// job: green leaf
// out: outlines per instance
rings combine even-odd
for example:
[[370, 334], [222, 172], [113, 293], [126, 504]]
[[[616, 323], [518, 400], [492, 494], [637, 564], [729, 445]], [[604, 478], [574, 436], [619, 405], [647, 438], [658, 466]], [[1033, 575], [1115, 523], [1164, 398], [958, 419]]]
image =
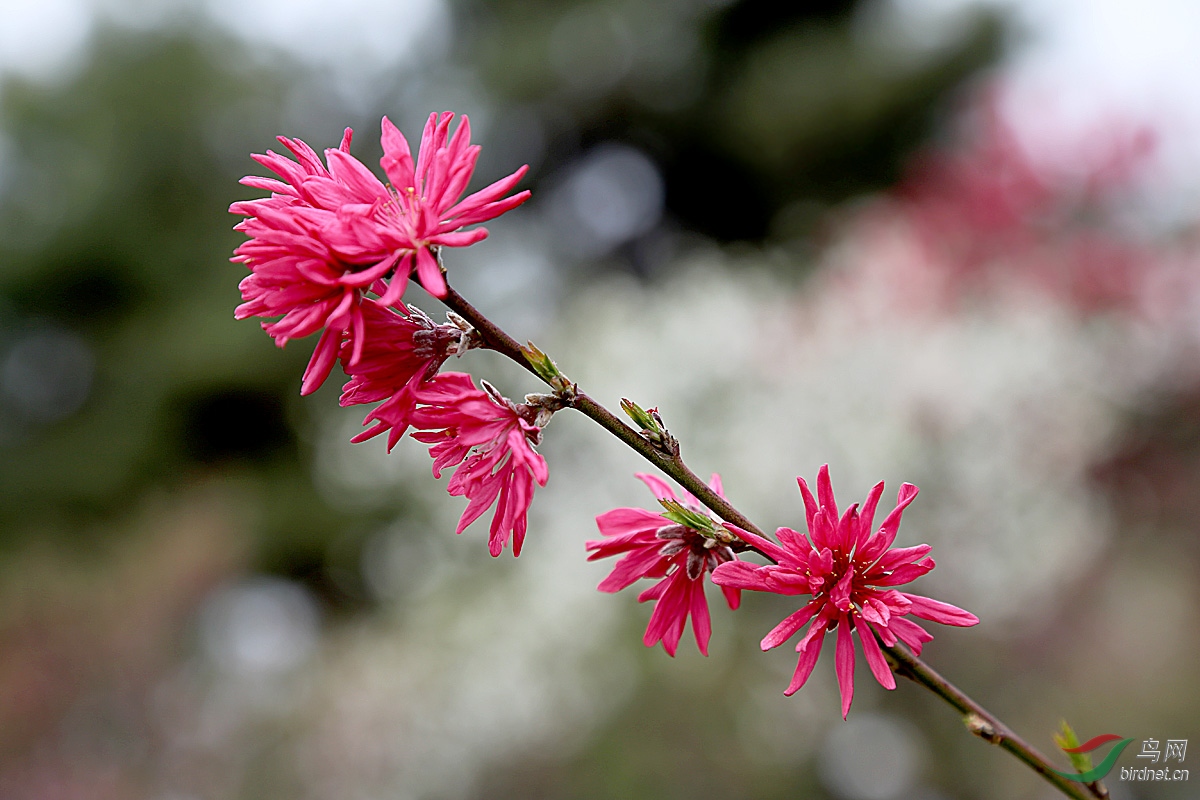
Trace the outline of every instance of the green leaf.
[[521, 348], [522, 354], [538, 376], [551, 386], [559, 395], [570, 396], [576, 387], [559, 369], [552, 359], [531, 342], [527, 342], [527, 345]]
[[718, 538], [718, 532], [724, 533], [724, 529], [706, 515], [689, 509], [676, 500], [668, 499], [660, 499], [660, 503], [666, 511], [662, 513], [662, 516], [672, 521], [689, 528], [710, 538]]
[[[1079, 746], [1080, 742], [1076, 734], [1064, 718], [1060, 721], [1061, 733], [1054, 734], [1053, 738], [1059, 748], [1065, 750]], [[1079, 773], [1086, 773], [1094, 769], [1089, 753], [1067, 753], [1073, 768]]]
[[653, 433], [661, 433], [660, 427], [651, 415], [634, 402], [626, 398], [621, 398], [621, 408], [641, 430]]

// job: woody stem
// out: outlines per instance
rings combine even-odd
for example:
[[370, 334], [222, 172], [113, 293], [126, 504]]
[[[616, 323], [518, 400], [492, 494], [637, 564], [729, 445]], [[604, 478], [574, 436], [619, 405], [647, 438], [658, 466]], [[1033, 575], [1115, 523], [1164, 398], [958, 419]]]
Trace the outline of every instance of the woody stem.
[[[974, 700], [952, 684], [901, 645], [883, 647], [895, 672], [926, 688], [955, 708], [962, 715], [968, 730], [986, 741], [999, 746], [1027, 765], [1067, 796], [1079, 800], [1102, 800], [1108, 796], [1102, 784], [1082, 784], [1065, 779], [1056, 773], [1048, 760]], [[668, 455], [602, 405], [576, 388], [568, 404], [589, 417], [671, 477], [723, 520], [759, 536], [764, 533], [726, 500], [715, 492], [686, 465], [679, 454]], [[545, 382], [526, 358], [520, 344], [480, 312], [450, 286], [442, 302], [473, 326], [487, 347], [506, 356]]]
[[[714, 491], [686, 465], [678, 454], [670, 456], [658, 449], [648, 440], [601, 404], [577, 388], [568, 405], [592, 419], [671, 477], [724, 520], [760, 536], [765, 535], [750, 520]], [[447, 306], [468, 321], [478, 332], [487, 347], [506, 356], [537, 376], [536, 372], [525, 357], [519, 343], [487, 318], [451, 287], [447, 287], [447, 296], [441, 299]]]

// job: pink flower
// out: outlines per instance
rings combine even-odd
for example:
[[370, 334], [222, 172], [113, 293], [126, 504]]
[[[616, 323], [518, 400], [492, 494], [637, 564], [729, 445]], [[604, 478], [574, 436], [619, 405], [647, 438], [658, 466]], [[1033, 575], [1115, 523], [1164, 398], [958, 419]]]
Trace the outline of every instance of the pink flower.
[[383, 168], [393, 185], [388, 187], [348, 152], [352, 133], [347, 129], [340, 148], [325, 150], [326, 166], [305, 142], [279, 137], [297, 161], [270, 151], [253, 157], [283, 180], [249, 176], [241, 183], [272, 192], [269, 198], [234, 203], [229, 211], [248, 217], [236, 227], [251, 238], [238, 247], [232, 260], [245, 264], [252, 272], [240, 285], [244, 301], [235, 316], [283, 317], [263, 326], [279, 345], [323, 330], [305, 375], [301, 394], [314, 392], [328, 376], [347, 336], [353, 343], [348, 364], [356, 363], [364, 347], [365, 323], [359, 306], [367, 289], [380, 294], [384, 307], [399, 302], [414, 268], [419, 281], [435, 296], [444, 297], [448, 289], [432, 248], [471, 245], [487, 236], [485, 228], [461, 232], [461, 227], [494, 218], [527, 200], [529, 191], [504, 198], [526, 172], [526, 167], [461, 200], [478, 158], [479, 147], [469, 143], [470, 129], [466, 116], [451, 138], [448, 131], [453, 114], [447, 112], [429, 118], [415, 165], [405, 138], [386, 117], [382, 120]]
[[362, 302], [364, 335], [358, 340], [364, 342], [356, 362], [353, 357], [353, 342], [342, 342], [341, 357], [344, 369], [352, 379], [344, 385], [340, 405], [345, 406], [384, 401], [368, 414], [363, 424], [375, 423], [374, 427], [355, 436], [351, 442], [360, 443], [389, 430], [388, 451], [392, 449], [408, 428], [417, 402], [416, 391], [422, 382], [433, 376], [449, 356], [459, 349], [464, 332], [452, 325], [437, 325], [418, 309], [397, 303], [397, 313], [368, 298]]
[[376, 207], [374, 215], [377, 253], [404, 252], [396, 273], [406, 275], [414, 268], [423, 286], [436, 297], [445, 297], [447, 288], [439, 266], [431, 251], [431, 247], [472, 245], [489, 235], [484, 227], [462, 232], [461, 227], [492, 219], [523, 203], [531, 195], [528, 190], [506, 197], [528, 170], [527, 166], [460, 200], [472, 176], [480, 148], [470, 144], [470, 125], [466, 114], [451, 137], [448, 130], [454, 115], [450, 112], [430, 115], [424, 130], [415, 165], [405, 136], [384, 116], [382, 123], [382, 144], [384, 152], [381, 164], [391, 182], [390, 201]]
[[496, 507], [489, 533], [489, 550], [493, 558], [501, 553], [511, 537], [514, 556], [519, 556], [527, 527], [527, 511], [532, 500], [534, 482], [544, 487], [549, 477], [545, 460], [532, 447], [541, 441], [541, 429], [526, 417], [535, 417], [536, 410], [528, 406], [516, 406], [484, 382], [485, 391], [477, 389], [469, 375], [451, 372], [437, 375], [417, 387], [415, 393], [419, 406], [409, 419], [414, 429], [413, 438], [431, 445], [430, 454], [434, 458], [433, 475], [440, 478], [442, 469], [452, 466], [458, 467], [447, 485], [452, 496], [465, 496], [469, 501], [455, 531], [459, 534], [495, 503]]
[[899, 491], [897, 504], [874, 535], [871, 531], [876, 507], [885, 485], [881, 482], [871, 490], [860, 512], [856, 503], [839, 516], [826, 464], [819, 472], [815, 500], [803, 478], [797, 479], [805, 504], [809, 536], [786, 527], [777, 529], [779, 544], [743, 531], [740, 535], [778, 563], [766, 566], [734, 561], [717, 567], [712, 579], [719, 585], [789, 595], [811, 594], [812, 599], [773, 629], [760, 643], [764, 651], [780, 645], [811, 621], [795, 650], [801, 655], [785, 695], [791, 695], [806, 682], [818, 659], [826, 631], [838, 628], [835, 665], [845, 718], [853, 699], [854, 648], [852, 633], [856, 628], [867, 664], [877, 681], [887, 689], [895, 689], [895, 681], [875, 638], [876, 634], [889, 647], [901, 640], [917, 654], [932, 636], [908, 616], [958, 626], [976, 625], [979, 618], [953, 605], [893, 589], [931, 571], [935, 565], [928, 544], [891, 550], [904, 510], [917, 495], [918, 488], [905, 482]]
[[[598, 588], [603, 592], [618, 592], [641, 578], [661, 578], [658, 583], [639, 594], [638, 601], [656, 600], [656, 604], [642, 641], [650, 648], [661, 641], [665, 651], [673, 657], [689, 616], [700, 653], [706, 655], [711, 632], [711, 623], [704, 587], [704, 574], [736, 558], [729, 546], [653, 511], [636, 508], [618, 508], [596, 517], [601, 534], [609, 538], [586, 542], [592, 560], [626, 553]], [[652, 475], [639, 473], [639, 477], [657, 498], [679, 501], [691, 510], [708, 516], [707, 511], [686, 491], [681, 501], [664, 481]], [[739, 608], [740, 592], [737, 588], [721, 587], [730, 609]], [[714, 474], [709, 486], [724, 497], [719, 475]]]
[[[235, 318], [282, 316], [277, 322], [263, 322], [263, 327], [282, 348], [291, 338], [301, 338], [323, 330], [305, 373], [301, 393], [310, 394], [324, 382], [335, 363], [344, 336], [353, 331], [360, 348], [363, 320], [359, 306], [364, 290], [387, 275], [395, 267], [396, 258], [355, 260], [334, 248], [329, 233], [345, 223], [339, 216], [341, 207], [372, 201], [357, 185], [346, 181], [343, 169], [327, 169], [307, 143], [280, 137], [280, 141], [297, 156], [298, 163], [271, 151], [253, 158], [279, 175], [284, 181], [248, 176], [241, 183], [273, 192], [271, 197], [231, 204], [230, 212], [248, 217], [234, 228], [251, 237], [236, 249], [233, 261], [243, 263], [252, 271], [239, 285], [244, 302], [235, 312]], [[331, 168], [338, 166], [339, 156], [358, 164], [348, 153], [352, 132], [347, 128], [340, 149], [325, 151]]]

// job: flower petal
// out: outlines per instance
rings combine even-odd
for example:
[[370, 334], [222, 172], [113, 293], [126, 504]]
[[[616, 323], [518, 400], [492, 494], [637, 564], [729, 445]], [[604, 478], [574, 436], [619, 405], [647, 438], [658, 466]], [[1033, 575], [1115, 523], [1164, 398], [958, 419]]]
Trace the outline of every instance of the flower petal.
[[858, 620], [856, 626], [866, 661], [870, 670], [875, 678], [885, 689], [892, 690], [896, 688], [895, 676], [886, 661], [871, 626], [862, 620]]
[[704, 582], [702, 576], [700, 580], [690, 581], [690, 593], [689, 602], [692, 628], [699, 650], [702, 655], [708, 656], [708, 645], [711, 635], [711, 620], [704, 589]]
[[[674, 656], [685, 625], [689, 610], [688, 597], [688, 581], [682, 570], [678, 570], [661, 581], [657, 601], [643, 638], [645, 646], [652, 646], [660, 641], [668, 655]], [[649, 593], [645, 592], [639, 599], [647, 598]]]
[[803, 477], [798, 476], [796, 480], [801, 493], [805, 508], [807, 527], [811, 535], [814, 528], [814, 520], [820, 508], [817, 502]]
[[653, 577], [662, 577], [662, 572], [666, 570], [663, 560], [655, 549], [645, 548], [630, 552], [618, 561], [611, 573], [597, 587], [599, 591], [614, 593], [628, 587], [642, 577], [652, 577], [651, 573], [659, 573]]
[[382, 132], [381, 141], [384, 154], [381, 160], [381, 165], [392, 184], [400, 190], [415, 186], [414, 165], [408, 141], [395, 125], [385, 116], [381, 122]]
[[755, 547], [768, 557], [777, 562], [795, 561], [788, 552], [777, 544], [765, 538], [727, 523], [722, 525], [747, 543]]
[[625, 507], [611, 510], [596, 517], [596, 523], [602, 535], [609, 536], [622, 535], [637, 532], [653, 532], [670, 523], [659, 514], [640, 508]]
[[868, 541], [863, 557], [873, 560], [887, 550], [895, 540], [904, 510], [909, 506], [916, 497], [919, 491], [917, 487], [908, 483], [904, 483], [899, 490], [896, 507], [888, 514], [875, 537]]
[[773, 591], [767, 580], [769, 567], [753, 564], [743, 561], [731, 561], [720, 565], [712, 572], [711, 577], [714, 584], [735, 589], [745, 589], [768, 592]]
[[416, 259], [416, 274], [422, 286], [435, 297], [442, 298], [446, 297], [448, 289], [440, 267], [427, 247], [422, 247], [417, 250]]
[[829, 511], [836, 520], [838, 514], [838, 510], [833, 491], [830, 477], [828, 464], [823, 464], [818, 473], [817, 484], [818, 496], [821, 507]]
[[844, 719], [848, 716], [848, 712], [852, 703], [854, 692], [853, 678], [855, 661], [853, 641], [848, 615], [841, 615], [838, 625], [838, 632], [835, 656], [835, 666], [841, 699], [842, 714]]
[[824, 617], [819, 617], [811, 625], [808, 631], [798, 646], [799, 657], [792, 679], [784, 692], [785, 696], [790, 696], [800, 689], [810, 676], [818, 660], [824, 639], [826, 624]]
[[676, 500], [678, 499], [671, 486], [657, 476], [647, 473], [636, 473], [635, 476], [642, 481], [647, 486], [657, 499], [661, 500], [665, 499]]
[[301, 395], [308, 395], [315, 391], [321, 386], [332, 371], [333, 366], [336, 362], [343, 332], [330, 326], [323, 332], [312, 355], [303, 377], [301, 391]]
[[933, 635], [920, 626], [904, 617], [892, 616], [888, 626], [888, 630], [912, 649], [914, 654], [920, 656], [924, 642], [932, 641]]
[[912, 603], [910, 613], [923, 619], [950, 625], [966, 627], [976, 625], [979, 621], [978, 617], [954, 605], [922, 596], [901, 592], [900, 594]]
[[763, 651], [769, 650], [782, 644], [793, 636], [800, 628], [811, 620], [824, 604], [822, 600], [813, 600], [788, 616], [767, 634], [760, 642], [760, 646]]
[[866, 544], [872, 532], [874, 518], [879, 500], [885, 487], [884, 481], [879, 481], [871, 490], [862, 507], [859, 524], [859, 530], [857, 535], [856, 546], [859, 551]]

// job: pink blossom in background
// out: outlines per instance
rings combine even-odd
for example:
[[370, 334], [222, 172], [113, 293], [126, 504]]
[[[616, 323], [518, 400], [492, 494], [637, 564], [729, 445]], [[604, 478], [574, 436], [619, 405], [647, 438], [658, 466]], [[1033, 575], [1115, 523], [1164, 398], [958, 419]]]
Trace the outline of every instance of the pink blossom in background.
[[1155, 150], [1155, 131], [1119, 117], [1103, 121], [1077, 141], [1053, 142], [1064, 154], [1058, 163], [1035, 159], [1002, 112], [1003, 90], [995, 87], [981, 93], [967, 110], [970, 136], [956, 147], [928, 151], [915, 158], [888, 203], [864, 220], [870, 225], [898, 221], [910, 229], [939, 282], [938, 293], [951, 301], [973, 292], [987, 293], [1003, 285], [1027, 285], [1084, 313], [1140, 310], [1148, 281], [1152, 280], [1163, 255], [1122, 228], [1112, 201], [1130, 191]]
[[358, 359], [353, 358], [353, 344], [349, 341], [343, 342], [341, 352], [342, 368], [351, 378], [343, 387], [340, 405], [346, 406], [384, 401], [367, 415], [363, 424], [375, 423], [373, 427], [355, 436], [351, 441], [358, 444], [388, 430], [388, 451], [392, 449], [408, 428], [417, 402], [416, 391], [422, 382], [433, 376], [458, 345], [462, 332], [449, 325], [436, 325], [419, 310], [399, 303], [395, 312], [368, 298], [362, 304], [365, 336]]
[[528, 199], [528, 190], [505, 198], [528, 169], [524, 168], [459, 201], [474, 171], [480, 148], [469, 143], [470, 129], [466, 116], [451, 137], [448, 132], [453, 113], [429, 116], [415, 165], [406, 139], [386, 117], [382, 121], [383, 168], [393, 185], [387, 186], [349, 152], [352, 131], [347, 129], [340, 148], [325, 150], [326, 165], [304, 141], [278, 138], [296, 157], [296, 162], [272, 151], [253, 157], [283, 180], [253, 176], [244, 177], [242, 184], [272, 192], [269, 198], [234, 203], [229, 211], [248, 218], [235, 227], [251, 238], [236, 249], [233, 261], [245, 264], [251, 272], [240, 285], [244, 302], [235, 316], [283, 317], [262, 325], [279, 345], [323, 330], [304, 377], [301, 394], [312, 393], [326, 380], [347, 338], [353, 343], [347, 363], [356, 364], [364, 346], [365, 324], [360, 304], [367, 289], [380, 294], [383, 307], [398, 303], [415, 268], [417, 279], [435, 296], [444, 297], [448, 289], [432, 248], [471, 245], [487, 236], [485, 228], [461, 231], [462, 227], [495, 218]]
[[443, 469], [453, 466], [457, 468], [447, 487], [450, 495], [466, 497], [469, 501], [455, 532], [460, 533], [492, 506], [496, 506], [489, 532], [489, 551], [495, 558], [512, 538], [514, 555], [519, 557], [527, 527], [527, 511], [532, 500], [534, 483], [544, 486], [549, 478], [545, 459], [532, 448], [541, 440], [541, 429], [523, 415], [519, 409], [485, 383], [486, 392], [476, 388], [469, 374], [449, 372], [440, 374], [419, 385], [415, 390], [418, 407], [411, 417], [414, 438], [430, 445], [434, 476], [440, 478]]
[[[641, 578], [662, 579], [639, 595], [638, 601], [656, 600], [656, 604], [643, 639], [645, 645], [651, 647], [661, 641], [665, 652], [674, 657], [688, 617], [700, 652], [706, 656], [711, 632], [711, 623], [704, 587], [706, 573], [736, 557], [730, 547], [652, 511], [629, 507], [612, 510], [595, 518], [601, 534], [608, 538], [586, 542], [590, 560], [625, 554], [598, 588], [606, 592], [618, 592]], [[635, 476], [642, 480], [657, 498], [679, 501], [693, 510], [707, 515], [707, 511], [686, 491], [680, 499], [667, 483], [652, 475], [640, 473]], [[732, 587], [721, 587], [730, 609], [736, 609], [740, 602], [740, 590]], [[709, 486], [720, 496], [724, 496], [719, 475], [714, 474]]]
[[791, 695], [807, 681], [818, 659], [826, 632], [837, 628], [835, 666], [845, 718], [852, 703], [855, 654], [852, 631], [856, 630], [868, 666], [877, 681], [887, 689], [895, 689], [895, 679], [875, 638], [876, 634], [888, 647], [902, 641], [918, 654], [932, 635], [907, 617], [912, 616], [949, 625], [970, 626], [979, 623], [977, 617], [953, 605], [893, 589], [931, 571], [935, 565], [928, 545], [891, 549], [905, 509], [917, 495], [917, 487], [905, 482], [900, 489], [896, 506], [873, 535], [871, 530], [876, 509], [884, 487], [883, 481], [872, 488], [860, 512], [857, 502], [839, 516], [826, 464], [819, 470], [816, 499], [802, 478], [797, 479], [805, 504], [809, 534], [805, 536], [787, 527], [777, 529], [778, 544], [744, 531], [740, 535], [777, 563], [763, 566], [737, 560], [717, 567], [712, 581], [720, 586], [790, 595], [811, 595], [811, 600], [781, 622], [760, 642], [764, 651], [781, 645], [811, 621], [796, 647], [800, 657], [786, 695]]

